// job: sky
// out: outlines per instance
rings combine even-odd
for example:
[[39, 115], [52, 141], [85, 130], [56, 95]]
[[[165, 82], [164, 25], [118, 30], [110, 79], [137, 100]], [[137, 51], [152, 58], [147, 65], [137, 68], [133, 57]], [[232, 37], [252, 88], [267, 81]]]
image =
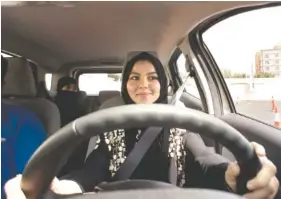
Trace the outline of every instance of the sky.
[[268, 8], [252, 11], [234, 16], [219, 23], [212, 27], [203, 34], [203, 39], [210, 51], [213, 55], [220, 69], [230, 69], [234, 72], [238, 72], [249, 73], [252, 64], [254, 64], [255, 53], [260, 50], [273, 48], [277, 43], [281, 43], [281, 6]]

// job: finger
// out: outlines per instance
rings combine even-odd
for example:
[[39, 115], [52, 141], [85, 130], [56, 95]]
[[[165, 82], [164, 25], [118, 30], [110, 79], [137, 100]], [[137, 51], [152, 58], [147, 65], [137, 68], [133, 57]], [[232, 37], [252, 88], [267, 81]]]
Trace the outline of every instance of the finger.
[[255, 142], [251, 142], [251, 144], [253, 147], [255, 151], [258, 156], [266, 156], [266, 152], [265, 148], [261, 145]]
[[265, 157], [261, 158], [260, 159], [262, 164], [262, 168], [258, 173], [256, 177], [249, 181], [248, 180], [247, 187], [250, 190], [260, 189], [259, 188], [265, 187], [276, 174], [276, 172], [277, 170], [275, 165], [269, 160]]
[[7, 199], [16, 199], [14, 198], [20, 199], [24, 199], [26, 198], [24, 194], [20, 188], [21, 175], [17, 175], [16, 177], [8, 181], [4, 186], [5, 194], [6, 192]]
[[239, 165], [235, 162], [231, 163], [230, 162], [228, 169], [230, 180], [236, 180], [236, 179], [240, 172], [240, 168]]
[[235, 162], [231, 163], [230, 163], [225, 174], [226, 175], [225, 178], [227, 183], [231, 188], [234, 192], [236, 189], [236, 179], [240, 172], [240, 169], [237, 163]]
[[247, 198], [248, 199], [273, 199], [277, 192], [279, 187], [279, 183], [277, 179], [278, 178], [272, 178], [267, 186], [263, 188], [252, 192], [244, 195], [243, 197]]
[[56, 187], [56, 184], [57, 186], [59, 182], [58, 178], [55, 177], [52, 182], [50, 186], [50, 189], [53, 191], [55, 191]]

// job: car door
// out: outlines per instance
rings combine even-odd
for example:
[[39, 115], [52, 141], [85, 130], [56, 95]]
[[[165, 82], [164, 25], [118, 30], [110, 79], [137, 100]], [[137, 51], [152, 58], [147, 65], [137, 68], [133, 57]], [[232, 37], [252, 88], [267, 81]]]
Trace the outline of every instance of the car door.
[[[281, 106], [281, 26], [278, 25], [281, 18], [281, 8], [280, 3], [263, 3], [257, 6], [238, 8], [214, 15], [199, 24], [179, 43], [178, 47], [190, 62], [186, 69], [187, 72], [191, 67], [195, 72], [196, 82], [199, 92], [200, 98], [197, 98], [202, 106], [202, 110], [220, 118], [241, 132], [248, 140], [257, 142], [263, 145], [266, 149], [267, 155], [275, 164], [280, 171], [281, 167], [281, 127], [279, 111]], [[226, 148], [222, 148], [222, 154], [230, 159], [234, 159], [230, 152]], [[277, 177], [281, 181], [281, 175], [279, 171]], [[170, 62], [176, 62], [172, 55]], [[176, 69], [170, 68], [170, 72]], [[184, 91], [188, 94], [188, 88]], [[175, 74], [179, 79], [180, 75]]]

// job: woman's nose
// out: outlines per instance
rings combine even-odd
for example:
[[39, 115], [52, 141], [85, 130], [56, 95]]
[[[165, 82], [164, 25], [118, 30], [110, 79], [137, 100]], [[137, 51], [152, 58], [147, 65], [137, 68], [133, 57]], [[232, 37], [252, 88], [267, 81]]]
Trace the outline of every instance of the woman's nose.
[[139, 87], [142, 88], [147, 88], [148, 86], [148, 82], [147, 78], [143, 77], [145, 78], [141, 78], [140, 81], [140, 83]]

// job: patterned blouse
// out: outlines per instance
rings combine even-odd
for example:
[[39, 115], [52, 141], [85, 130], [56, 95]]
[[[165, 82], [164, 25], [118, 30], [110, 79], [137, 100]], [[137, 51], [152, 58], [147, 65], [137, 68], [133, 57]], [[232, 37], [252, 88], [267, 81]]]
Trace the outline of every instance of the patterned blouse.
[[[183, 145], [183, 136], [186, 131], [187, 130], [175, 128], [170, 128], [169, 142], [168, 157], [176, 159], [177, 173], [177, 185], [181, 187], [185, 184], [185, 162], [186, 152]], [[107, 145], [111, 157], [110, 162], [109, 170], [112, 176], [114, 176], [116, 172], [120, 167], [123, 162], [125, 161], [126, 157], [125, 153], [126, 149], [125, 142], [125, 133], [124, 129], [116, 130], [104, 133], [104, 140]], [[136, 135], [136, 140], [138, 141], [143, 131], [139, 129]], [[98, 148], [100, 142], [100, 138], [98, 138], [97, 143], [94, 149]]]

